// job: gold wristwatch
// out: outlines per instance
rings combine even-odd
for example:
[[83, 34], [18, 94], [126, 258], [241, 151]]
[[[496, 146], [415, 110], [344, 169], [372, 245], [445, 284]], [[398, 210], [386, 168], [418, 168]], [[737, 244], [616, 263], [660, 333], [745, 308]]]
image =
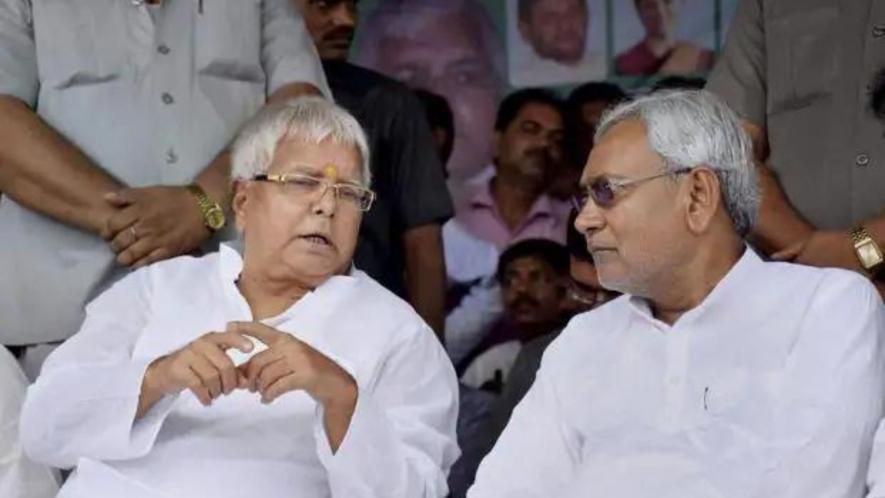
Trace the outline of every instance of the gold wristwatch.
[[221, 206], [210, 198], [201, 187], [195, 184], [186, 185], [187, 190], [196, 198], [199, 208], [204, 219], [204, 223], [210, 233], [214, 233], [224, 227], [226, 221], [224, 211]]
[[882, 250], [867, 230], [861, 226], [852, 229], [849, 234], [853, 243], [856, 254], [863, 267], [869, 274], [874, 275], [885, 266], [885, 257]]

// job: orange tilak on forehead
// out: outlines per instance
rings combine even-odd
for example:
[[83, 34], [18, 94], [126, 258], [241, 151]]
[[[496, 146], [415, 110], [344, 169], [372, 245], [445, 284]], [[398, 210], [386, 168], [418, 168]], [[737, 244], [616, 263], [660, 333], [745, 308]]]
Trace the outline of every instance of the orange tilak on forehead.
[[335, 164], [329, 163], [323, 167], [323, 175], [328, 179], [334, 183], [337, 182], [339, 176], [339, 172], [338, 168]]

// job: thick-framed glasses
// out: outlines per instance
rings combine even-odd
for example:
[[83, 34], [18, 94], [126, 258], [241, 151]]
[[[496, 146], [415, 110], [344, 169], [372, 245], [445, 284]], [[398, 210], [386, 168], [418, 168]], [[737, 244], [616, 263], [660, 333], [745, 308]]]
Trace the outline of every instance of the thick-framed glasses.
[[332, 189], [336, 199], [345, 205], [366, 212], [370, 210], [375, 198], [375, 193], [368, 189], [347, 183], [332, 183], [316, 177], [304, 174], [293, 173], [291, 174], [262, 174], [252, 177], [253, 181], [276, 183], [284, 187], [293, 195], [301, 198], [311, 196], [315, 196], [319, 199], [325, 195], [328, 189]]
[[592, 199], [595, 205], [601, 208], [608, 208], [614, 205], [619, 193], [629, 187], [660, 178], [684, 174], [692, 171], [692, 168], [682, 168], [675, 170], [636, 179], [614, 179], [603, 176], [597, 177], [587, 186], [585, 191], [580, 194], [573, 197], [572, 202], [575, 208], [579, 213], [586, 205], [588, 200]]

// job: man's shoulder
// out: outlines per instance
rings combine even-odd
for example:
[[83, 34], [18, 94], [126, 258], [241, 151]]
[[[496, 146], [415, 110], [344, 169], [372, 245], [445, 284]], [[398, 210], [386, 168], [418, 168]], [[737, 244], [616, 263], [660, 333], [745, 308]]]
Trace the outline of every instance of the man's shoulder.
[[183, 255], [154, 263], [145, 268], [145, 277], [153, 283], [165, 287], [181, 285], [190, 286], [198, 285], [199, 281], [214, 273], [220, 274], [221, 270], [219, 266], [223, 258], [218, 250], [198, 256], [192, 255]]
[[357, 287], [362, 307], [379, 316], [385, 316], [390, 322], [403, 323], [425, 324], [423, 320], [409, 303], [392, 292], [362, 270], [354, 269], [349, 276], [354, 279]]
[[563, 330], [546, 346], [544, 356], [552, 358], [547, 363], [556, 365], [563, 368], [567, 371], [571, 371], [575, 363], [587, 364], [590, 359], [590, 355], [603, 351], [602, 345], [612, 338], [622, 336], [623, 330], [628, 322], [630, 312], [629, 303], [629, 296], [624, 295], [610, 301], [592, 310], [574, 316]]
[[876, 292], [875, 287], [863, 276], [855, 272], [838, 268], [821, 268], [797, 264], [781, 262], [763, 262], [764, 270], [758, 275], [770, 289], [777, 289], [781, 292], [788, 294], [803, 290], [816, 300], [839, 301], [846, 299], [850, 299]]
[[351, 96], [363, 98], [372, 93], [379, 92], [397, 95], [411, 95], [411, 92], [405, 84], [374, 70], [345, 61], [323, 61], [323, 68], [334, 93], [344, 92]]

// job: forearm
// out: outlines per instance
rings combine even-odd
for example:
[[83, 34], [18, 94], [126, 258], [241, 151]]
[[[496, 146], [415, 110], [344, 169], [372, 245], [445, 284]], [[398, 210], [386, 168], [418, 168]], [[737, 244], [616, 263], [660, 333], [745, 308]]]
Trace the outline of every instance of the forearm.
[[323, 424], [332, 453], [336, 453], [347, 433], [355, 410], [358, 394], [355, 384], [350, 392], [335, 403], [325, 403], [323, 411]]
[[211, 199], [219, 204], [225, 212], [229, 212], [229, 208], [231, 196], [231, 154], [230, 149], [225, 149], [199, 174], [195, 181]]
[[80, 151], [44, 122], [25, 104], [12, 97], [0, 96], [0, 136], [4, 136], [4, 145], [0, 150], [0, 191], [23, 206], [84, 230], [99, 234], [108, 218], [115, 210], [103, 199], [103, 195], [120, 188], [120, 183], [101, 170]]
[[445, 316], [445, 293], [446, 271], [442, 245], [441, 227], [437, 224], [428, 224], [410, 229], [403, 236], [406, 276], [406, 284], [410, 302], [418, 313], [430, 326], [442, 341], [443, 336]]
[[760, 250], [769, 255], [807, 238], [815, 227], [805, 221], [790, 203], [779, 183], [775, 173], [768, 164], [770, 153], [765, 129], [748, 121], [744, 121], [743, 126], [752, 142], [761, 199], [757, 222], [751, 235], [751, 240]]
[[151, 363], [148, 367], [143, 378], [136, 411], [135, 420], [137, 421], [143, 417], [156, 403], [162, 399], [164, 395], [157, 384], [156, 379], [156, 365], [159, 359]]
[[752, 241], [766, 254], [772, 254], [808, 237], [814, 227], [801, 216], [789, 202], [774, 173], [768, 166], [757, 164], [761, 197], [758, 218], [756, 225], [751, 236]]

